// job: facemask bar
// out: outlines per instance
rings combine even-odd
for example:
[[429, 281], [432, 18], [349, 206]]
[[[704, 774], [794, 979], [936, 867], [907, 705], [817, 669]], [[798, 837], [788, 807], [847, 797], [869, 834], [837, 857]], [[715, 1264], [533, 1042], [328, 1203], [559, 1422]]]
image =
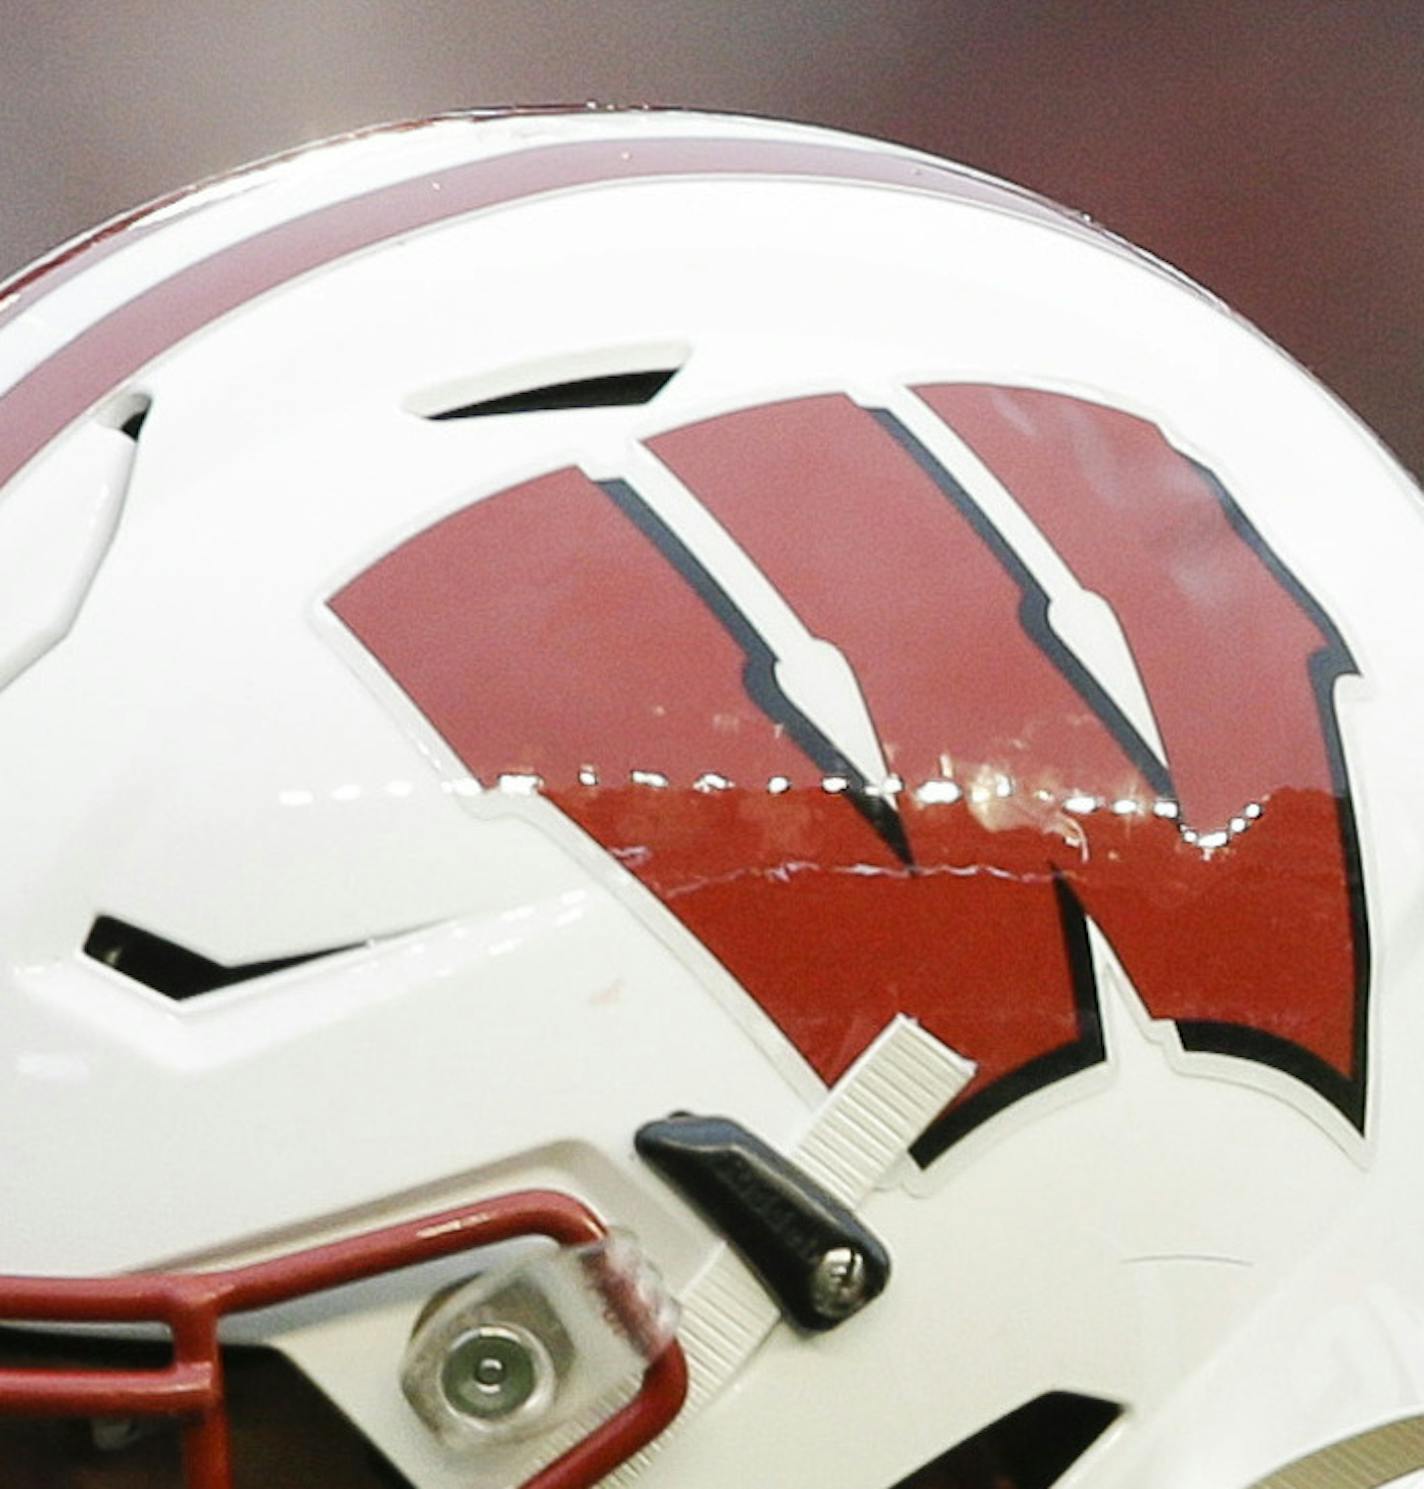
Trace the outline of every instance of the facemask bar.
[[[0, 1413], [17, 1416], [146, 1416], [183, 1417], [184, 1468], [188, 1489], [231, 1489], [230, 1437], [218, 1340], [218, 1323], [225, 1315], [263, 1308], [402, 1268], [521, 1237], [544, 1236], [565, 1247], [586, 1247], [603, 1241], [607, 1230], [595, 1214], [574, 1198], [552, 1191], [516, 1192], [226, 1271], [145, 1274], [93, 1279], [0, 1276], [0, 1319], [56, 1323], [155, 1323], [167, 1326], [173, 1338], [173, 1362], [158, 1370], [86, 1370], [0, 1369]], [[680, 1346], [673, 1338], [647, 1367], [638, 1394], [569, 1450], [525, 1481], [521, 1489], [588, 1489], [665, 1430], [681, 1408], [687, 1393], [687, 1368]], [[605, 1296], [608, 1307], [632, 1336], [647, 1333], [636, 1295], [610, 1278]]]

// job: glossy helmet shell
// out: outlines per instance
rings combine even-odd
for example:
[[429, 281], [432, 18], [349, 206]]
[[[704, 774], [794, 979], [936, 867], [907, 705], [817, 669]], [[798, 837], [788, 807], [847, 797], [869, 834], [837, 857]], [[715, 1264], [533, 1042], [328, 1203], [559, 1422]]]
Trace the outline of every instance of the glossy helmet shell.
[[[888, 1489], [1027, 1404], [1058, 1392], [1104, 1405], [1113, 1426], [1051, 1467], [1080, 1489], [1254, 1485], [1298, 1457], [1420, 1412], [1418, 1162], [1421, 665], [1412, 602], [1424, 549], [1417, 490], [1347, 410], [1213, 298], [1071, 212], [916, 152], [799, 126], [667, 112], [458, 116], [332, 142], [178, 195], [68, 246], [0, 290], [0, 882], [0, 1100], [11, 1150], [0, 1273], [95, 1274], [216, 1266], [531, 1184], [570, 1192], [639, 1238], [686, 1306], [693, 1403], [628, 1482], [711, 1489], [736, 1481]], [[895, 1259], [885, 1296], [817, 1344], [783, 1324], [718, 1366], [711, 1268], [760, 1316], [767, 1302], [709, 1225], [633, 1154], [637, 1128], [675, 1109], [727, 1113], [789, 1153], [850, 1122], [849, 1151], [891, 1133], [846, 1189]], [[236, 1331], [292, 1358], [418, 1489], [470, 1480], [404, 1404], [396, 1376], [415, 1319], [465, 1262], [274, 1312]]]

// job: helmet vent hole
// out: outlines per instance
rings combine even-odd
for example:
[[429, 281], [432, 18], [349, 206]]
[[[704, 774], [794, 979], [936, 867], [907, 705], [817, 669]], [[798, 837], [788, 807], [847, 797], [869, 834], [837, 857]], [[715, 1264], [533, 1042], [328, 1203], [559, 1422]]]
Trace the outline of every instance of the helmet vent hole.
[[98, 411], [98, 421], [103, 425], [118, 431], [137, 442], [152, 407], [152, 399], [146, 394], [130, 392], [115, 397]]
[[431, 421], [442, 422], [509, 414], [561, 411], [589, 408], [641, 405], [650, 402], [680, 369], [671, 367], [609, 374], [544, 385], [460, 405], [425, 415]]
[[97, 916], [83, 946], [84, 954], [123, 975], [177, 1001], [281, 971], [347, 948], [335, 948], [246, 964], [224, 965], [157, 935], [110, 916]]
[[513, 365], [500, 366], [414, 391], [403, 400], [405, 411], [433, 422], [450, 422], [498, 416], [644, 405], [652, 401], [689, 362], [692, 348], [682, 343], [660, 342], [631, 345], [594, 347]]
[[1050, 1489], [1121, 1414], [1121, 1406], [1102, 1399], [1069, 1392], [1051, 1392], [1038, 1397], [993, 1422], [895, 1485], [893, 1489], [997, 1489], [1010, 1484], [1016, 1489]]

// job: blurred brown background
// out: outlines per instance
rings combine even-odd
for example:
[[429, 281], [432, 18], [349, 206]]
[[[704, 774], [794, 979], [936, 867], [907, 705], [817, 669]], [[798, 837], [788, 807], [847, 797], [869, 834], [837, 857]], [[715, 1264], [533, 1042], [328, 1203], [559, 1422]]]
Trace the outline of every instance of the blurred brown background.
[[291, 144], [366, 123], [474, 104], [559, 101], [660, 102], [789, 116], [902, 140], [1020, 181], [1081, 209], [1188, 271], [1265, 328], [1370, 420], [1417, 474], [1424, 464], [1424, 0], [880, 0], [339, 0], [0, 0], [0, 275], [88, 224], [166, 189]]

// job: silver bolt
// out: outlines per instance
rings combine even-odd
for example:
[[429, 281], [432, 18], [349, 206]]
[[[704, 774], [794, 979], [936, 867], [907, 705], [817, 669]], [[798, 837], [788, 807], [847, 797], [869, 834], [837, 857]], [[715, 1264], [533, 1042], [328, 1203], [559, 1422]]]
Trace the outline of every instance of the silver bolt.
[[835, 1247], [825, 1253], [817, 1263], [811, 1277], [811, 1295], [813, 1304], [819, 1314], [827, 1320], [842, 1320], [854, 1314], [866, 1301], [867, 1273], [865, 1259], [859, 1251], [849, 1247]]
[[463, 1335], [452, 1345], [441, 1367], [440, 1383], [447, 1403], [462, 1416], [491, 1424], [537, 1410], [540, 1400], [548, 1394], [549, 1367], [546, 1354], [534, 1338], [518, 1328], [500, 1325], [483, 1325]]

